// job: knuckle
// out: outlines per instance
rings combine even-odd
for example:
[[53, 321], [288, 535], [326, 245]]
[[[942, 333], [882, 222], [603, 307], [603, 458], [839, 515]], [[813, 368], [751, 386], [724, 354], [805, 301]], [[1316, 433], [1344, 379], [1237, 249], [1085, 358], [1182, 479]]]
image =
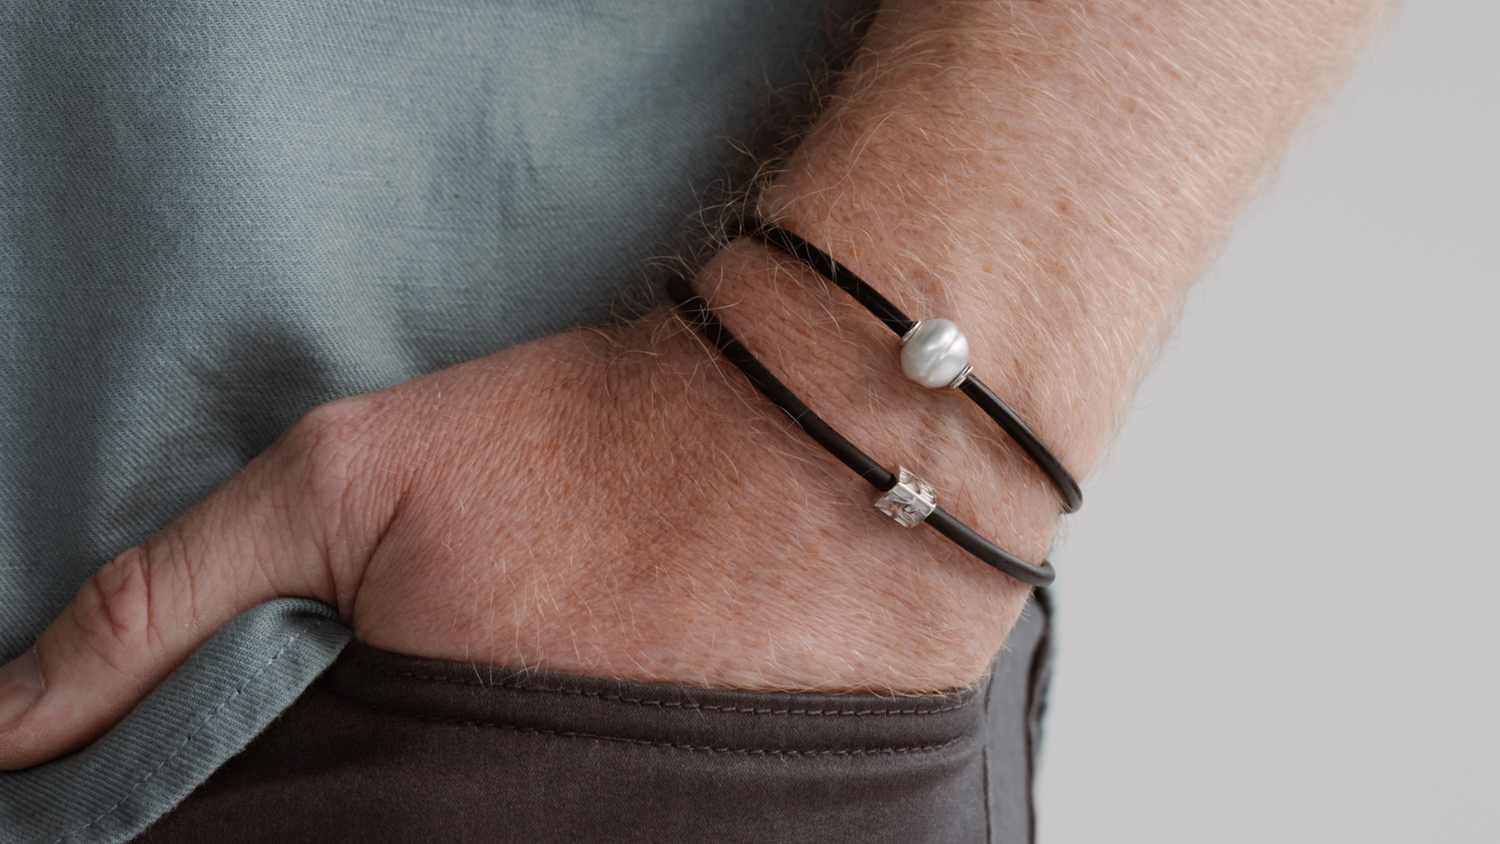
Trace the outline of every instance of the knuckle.
[[292, 425], [277, 444], [276, 451], [288, 474], [313, 500], [332, 503], [342, 498], [350, 483], [365, 469], [381, 442], [378, 404], [363, 396], [331, 402], [314, 408]]
[[307, 412], [290, 427], [283, 439], [283, 444], [292, 451], [303, 455], [313, 454], [329, 458], [348, 451], [369, 435], [373, 421], [371, 403], [362, 396], [338, 400], [320, 405]]
[[121, 649], [130, 650], [151, 645], [154, 612], [149, 544], [128, 549], [103, 566], [85, 582], [70, 608], [72, 624], [82, 633], [86, 644], [105, 658]]
[[323, 554], [325, 599], [348, 608], [362, 567], [382, 534], [402, 482], [402, 461], [393, 444], [399, 442], [400, 416], [381, 395], [375, 394], [340, 400], [316, 407], [292, 425], [281, 442], [284, 453], [279, 495], [290, 531], [308, 537]]

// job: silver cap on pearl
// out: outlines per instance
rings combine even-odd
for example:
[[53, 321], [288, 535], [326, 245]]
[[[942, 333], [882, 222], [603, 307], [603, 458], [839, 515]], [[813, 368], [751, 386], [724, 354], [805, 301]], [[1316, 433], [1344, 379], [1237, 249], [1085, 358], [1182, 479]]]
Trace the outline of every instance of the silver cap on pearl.
[[973, 371], [972, 365], [965, 365], [963, 369], [954, 378], [947, 386], [951, 389], [958, 389], [969, 377]]

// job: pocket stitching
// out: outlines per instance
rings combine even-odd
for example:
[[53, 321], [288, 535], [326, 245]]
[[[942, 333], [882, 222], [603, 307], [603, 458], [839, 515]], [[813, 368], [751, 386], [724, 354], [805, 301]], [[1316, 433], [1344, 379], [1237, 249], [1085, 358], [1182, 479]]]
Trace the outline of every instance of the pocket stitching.
[[931, 715], [958, 711], [968, 706], [974, 699], [973, 695], [955, 704], [934, 708], [837, 710], [833, 709], [779, 709], [703, 704], [687, 701], [654, 700], [580, 689], [555, 688], [514, 683], [492, 682], [400, 671], [383, 666], [352, 656], [349, 661], [389, 676], [485, 688], [498, 688], [510, 690], [597, 698], [604, 701], [638, 706], [758, 715], [784, 715], [853, 717], [899, 715]]
[[961, 736], [937, 744], [914, 746], [880, 747], [865, 747], [819, 750], [803, 750], [780, 748], [742, 748], [699, 745], [572, 731], [533, 727], [496, 722], [459, 719], [425, 715], [372, 705], [331, 689], [330, 692], [352, 704], [376, 713], [430, 722], [469, 727], [495, 729], [522, 734], [602, 741], [658, 748], [717, 754], [782, 757], [809, 757], [887, 755], [899, 755], [937, 752], [952, 746], [963, 740]]

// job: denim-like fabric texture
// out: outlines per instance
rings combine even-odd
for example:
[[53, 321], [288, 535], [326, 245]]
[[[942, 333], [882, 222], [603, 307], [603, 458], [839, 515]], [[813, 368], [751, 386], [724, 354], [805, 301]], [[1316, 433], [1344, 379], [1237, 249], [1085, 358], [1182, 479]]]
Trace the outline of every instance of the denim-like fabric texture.
[[[641, 282], [641, 260], [669, 246], [776, 84], [796, 80], [817, 44], [824, 0], [235, 0], [225, 1], [9, 0], [0, 5], [0, 660], [22, 653], [101, 562], [145, 538], [234, 473], [301, 413], [326, 400], [388, 385], [600, 316], [626, 286]], [[327, 648], [296, 645], [296, 671], [239, 659], [279, 646], [292, 621], [231, 627], [149, 704], [190, 719], [198, 689], [254, 676], [240, 703], [261, 709], [205, 727], [183, 772], [212, 770], [301, 688]], [[37, 806], [52, 806], [61, 831], [70, 794], [104, 794], [134, 783], [133, 761], [157, 759], [176, 738], [149, 730], [149, 712], [122, 726], [82, 764], [0, 776], [3, 811], [38, 822]], [[117, 840], [98, 823], [75, 840]], [[146, 793], [135, 793], [136, 818], [150, 814]], [[176, 798], [157, 792], [158, 809]]]
[[237, 753], [331, 663], [352, 637], [329, 606], [304, 599], [283, 599], [261, 605], [235, 619], [193, 655], [116, 728], [83, 751], [0, 779], [0, 838], [7, 842], [114, 842], [130, 840], [167, 809], [181, 801], [224, 760]]

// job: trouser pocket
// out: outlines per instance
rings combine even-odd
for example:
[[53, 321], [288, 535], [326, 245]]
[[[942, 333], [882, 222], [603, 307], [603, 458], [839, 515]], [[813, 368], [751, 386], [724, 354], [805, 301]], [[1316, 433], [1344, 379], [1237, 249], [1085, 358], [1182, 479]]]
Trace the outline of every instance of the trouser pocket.
[[1045, 650], [1046, 613], [1030, 610], [983, 684], [950, 694], [909, 697], [724, 692], [416, 659], [356, 643], [266, 732], [139, 840], [146, 842], [312, 841], [339, 842], [513, 841], [534, 844], [599, 841], [826, 842], [1026, 841], [1030, 836], [1030, 775], [1039, 652]]

